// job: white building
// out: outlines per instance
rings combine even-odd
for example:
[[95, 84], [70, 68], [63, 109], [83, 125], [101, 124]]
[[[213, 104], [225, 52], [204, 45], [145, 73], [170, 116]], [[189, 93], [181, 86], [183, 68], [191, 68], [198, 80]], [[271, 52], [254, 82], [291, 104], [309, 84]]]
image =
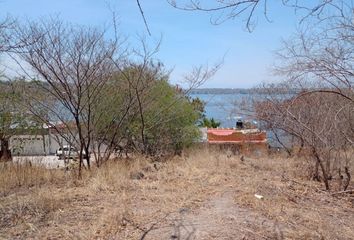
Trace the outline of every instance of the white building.
[[67, 141], [63, 138], [61, 136], [55, 135], [49, 133], [44, 135], [16, 135], [11, 137], [9, 143], [11, 152], [13, 156], [24, 155], [54, 155], [57, 149], [62, 145], [68, 145]]

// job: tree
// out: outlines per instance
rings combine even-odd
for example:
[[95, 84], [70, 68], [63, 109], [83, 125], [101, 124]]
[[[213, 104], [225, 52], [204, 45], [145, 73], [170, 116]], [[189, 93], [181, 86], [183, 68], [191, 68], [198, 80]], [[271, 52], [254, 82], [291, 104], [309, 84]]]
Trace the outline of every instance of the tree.
[[220, 126], [221, 124], [221, 122], [217, 121], [213, 118], [207, 118], [205, 114], [205, 102], [200, 99], [201, 98], [195, 97], [197, 98], [189, 98], [189, 100], [191, 103], [195, 111], [197, 112], [198, 116], [197, 125], [200, 127], [216, 128]]
[[277, 66], [276, 71], [284, 80], [279, 84], [263, 88], [263, 97], [263, 101], [255, 101], [256, 115], [266, 123], [266, 127], [276, 133], [280, 131], [287, 133], [295, 139], [294, 144], [305, 150], [314, 161], [315, 165], [313, 173], [313, 178], [324, 182], [326, 189], [330, 189], [330, 181], [334, 175], [345, 182], [342, 187], [347, 188], [351, 178], [350, 170], [351, 162], [350, 149], [353, 145], [354, 133], [352, 123], [354, 105], [353, 82], [354, 78], [353, 31], [353, 15], [352, 6], [344, 2], [329, 13], [325, 12], [321, 13], [321, 18], [317, 21], [306, 21], [306, 28], [302, 28], [298, 33], [289, 40], [284, 42], [284, 46], [278, 53], [280, 62]]
[[[131, 109], [132, 112], [138, 115], [133, 122], [133, 127], [130, 126], [127, 131], [129, 138], [134, 137], [135, 142], [137, 142], [136, 147], [142, 154], [155, 154], [163, 150], [173, 147], [175, 152], [179, 152], [181, 148], [189, 144], [195, 137], [195, 119], [199, 117], [189, 102], [187, 96], [190, 90], [198, 87], [206, 81], [214, 76], [223, 62], [218, 63], [210, 67], [209, 65], [193, 67], [192, 71], [184, 77], [185, 83], [187, 87], [183, 90], [177, 87], [173, 88], [168, 83], [168, 72], [165, 71], [162, 63], [154, 61], [153, 56], [158, 52], [159, 44], [150, 51], [143, 39], [141, 52], [136, 52], [139, 61], [126, 62], [123, 66], [118, 67], [119, 73], [125, 82], [124, 86], [129, 87], [125, 90], [136, 104]], [[165, 131], [168, 138], [163, 141], [158, 141], [158, 137], [162, 138], [163, 135], [155, 135], [160, 132]], [[174, 140], [170, 137], [174, 130]], [[171, 124], [173, 120], [177, 121], [175, 125]], [[157, 149], [158, 143], [161, 143]], [[184, 130], [181, 129], [187, 126]]]
[[[197, 0], [166, 0], [170, 5], [178, 9], [186, 11], [196, 11], [214, 14], [211, 18], [211, 22], [214, 24], [220, 24], [229, 20], [233, 20], [240, 17], [243, 17], [246, 23], [247, 30], [251, 32], [255, 24], [255, 20], [257, 11], [261, 11], [267, 21], [270, 21], [268, 9], [269, 2], [266, 0], [224, 0], [226, 1], [215, 0], [206, 2], [202, 2]], [[317, 1], [316, 2], [303, 0], [283, 0], [276, 4], [281, 4], [286, 7], [290, 7], [298, 11], [302, 11], [303, 13], [302, 21], [307, 18], [310, 17], [322, 18], [322, 14], [330, 10], [339, 8], [344, 5], [349, 5], [346, 1], [340, 0], [333, 0], [329, 1], [325, 0]]]
[[188, 99], [183, 93], [176, 91], [176, 89], [168, 84], [167, 79], [163, 79], [157, 81], [148, 97], [149, 99], [153, 99], [146, 110], [145, 114], [146, 120], [147, 151], [152, 153], [167, 152], [172, 151], [176, 154], [181, 154], [182, 149], [192, 144], [199, 136], [199, 131], [197, 127], [198, 113], [194, 110], [193, 106]]
[[276, 72], [283, 77], [285, 76], [287, 80], [296, 88], [306, 88], [307, 85], [312, 86], [316, 85], [315, 91], [328, 92], [339, 95], [344, 98], [350, 101], [354, 100], [353, 90], [354, 72], [354, 48], [353, 50], [354, 39], [353, 28], [354, 30], [353, 13], [353, 7], [344, 4], [343, 7], [338, 9], [335, 15], [329, 15], [323, 20], [313, 23], [309, 23], [306, 29], [298, 31], [292, 38], [284, 42], [283, 47], [278, 53], [280, 63], [277, 65]]
[[[101, 100], [96, 103], [93, 108], [95, 127], [94, 131], [97, 147], [97, 153], [96, 162], [107, 160], [113, 151], [122, 147], [122, 141], [125, 141], [124, 147], [128, 147], [127, 142], [132, 143], [133, 139], [141, 143], [141, 152], [145, 154], [146, 142], [146, 122], [145, 111], [156, 99], [148, 98], [150, 92], [157, 81], [164, 77], [161, 64], [152, 64], [151, 55], [145, 52], [142, 63], [137, 63], [134, 61], [126, 61], [123, 65], [119, 65], [109, 81], [108, 80], [100, 92]], [[133, 132], [131, 128], [133, 122], [138, 123]], [[97, 160], [101, 155], [99, 152], [103, 153], [103, 159]], [[101, 152], [102, 147], [106, 148]], [[155, 97], [159, 99], [160, 95]]]
[[17, 47], [12, 40], [12, 31], [15, 25], [15, 21], [8, 16], [0, 22], [0, 53], [11, 51], [12, 49]]
[[101, 90], [99, 100], [93, 106], [93, 119], [94, 123], [93, 136], [93, 151], [97, 166], [99, 166], [110, 158], [111, 154], [118, 150], [122, 151], [122, 142], [129, 138], [127, 135], [128, 125], [137, 115], [136, 107], [136, 100], [130, 90], [128, 82], [123, 79], [122, 75], [117, 71], [108, 82], [104, 86]]
[[[17, 55], [31, 67], [33, 72], [38, 76], [36, 87], [48, 93], [53, 100], [49, 102], [35, 96], [27, 95], [28, 103], [31, 103], [29, 110], [35, 115], [39, 117], [50, 126], [56, 129], [57, 133], [61, 134], [68, 142], [79, 149], [79, 176], [81, 173], [81, 167], [85, 156], [88, 167], [90, 167], [90, 148], [92, 141], [93, 125], [93, 114], [92, 110], [93, 106], [99, 99], [99, 93], [114, 71], [114, 59], [118, 58], [118, 52], [120, 51], [118, 39], [107, 40], [105, 36], [105, 31], [91, 28], [70, 25], [54, 19], [49, 21], [37, 22], [30, 23], [26, 26], [18, 29], [17, 34], [18, 41], [24, 43], [22, 47], [17, 51]], [[33, 108], [33, 103], [45, 109], [48, 113], [48, 118], [44, 118], [37, 108]], [[57, 128], [56, 124], [53, 124], [53, 120], [60, 122], [65, 126], [65, 132]]]
[[[311, 159], [314, 164], [311, 173], [313, 179], [323, 181], [327, 190], [330, 190], [330, 180], [335, 176], [344, 181], [343, 188], [346, 189], [351, 179], [349, 171], [351, 162], [350, 149], [351, 143], [343, 132], [352, 135], [354, 132], [352, 127], [349, 123], [353, 116], [353, 108], [349, 111], [343, 111], [343, 106], [347, 106], [348, 101], [335, 94], [319, 92], [314, 92], [310, 89], [306, 92], [302, 91], [296, 94], [291, 94], [284, 95], [286, 89], [284, 83], [282, 93], [271, 88], [264, 88], [262, 92], [263, 97], [256, 100], [254, 105], [257, 118], [263, 122], [266, 129], [278, 134], [279, 130], [285, 132], [294, 139], [290, 146], [289, 138], [285, 139], [280, 139], [276, 136], [280, 142], [290, 148], [299, 147], [300, 151], [305, 151], [305, 155]], [[347, 177], [343, 178], [344, 171]], [[292, 91], [291, 87], [287, 88]]]
[[[198, 136], [198, 130], [196, 126], [198, 115], [189, 101], [184, 92], [180, 91], [168, 83], [168, 76], [160, 63], [155, 64], [150, 61], [143, 69], [141, 65], [131, 65], [116, 74], [109, 83], [111, 86], [101, 93], [106, 96], [107, 106], [103, 105], [98, 106], [97, 112], [103, 111], [106, 107], [111, 109], [102, 122], [101, 130], [97, 132], [101, 142], [107, 146], [105, 153], [106, 157], [115, 149], [126, 150], [131, 147], [142, 154], [155, 156], [157, 155], [171, 153], [178, 153], [185, 147], [191, 144]], [[119, 90], [109, 93], [112, 86], [120, 86]], [[116, 100], [110, 101], [111, 97]], [[109, 128], [109, 132], [104, 130]]]
[[202, 120], [205, 116], [205, 102], [203, 101], [198, 97], [194, 98], [189, 98], [189, 100], [191, 103], [194, 109], [198, 114], [199, 115], [199, 119]]
[[205, 117], [202, 120], [202, 121], [200, 125], [202, 127], [212, 128], [216, 128], [220, 126], [221, 124], [221, 123], [217, 121], [213, 118], [207, 119], [209, 118]]

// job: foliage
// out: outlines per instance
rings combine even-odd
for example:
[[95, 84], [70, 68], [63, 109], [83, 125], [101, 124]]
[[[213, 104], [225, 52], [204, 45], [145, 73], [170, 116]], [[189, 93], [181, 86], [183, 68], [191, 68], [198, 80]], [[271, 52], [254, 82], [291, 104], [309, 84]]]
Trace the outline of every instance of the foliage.
[[196, 98], [189, 99], [194, 109], [198, 115], [198, 119], [197, 124], [199, 127], [216, 128], [220, 126], [222, 124], [218, 121], [217, 121], [213, 118], [207, 118], [205, 112], [205, 102], [200, 99], [201, 98], [196, 97]]
[[205, 117], [202, 120], [202, 121], [200, 125], [202, 127], [213, 128], [217, 128], [222, 124], [218, 121], [217, 121], [213, 118], [207, 119], [209, 118]]
[[164, 73], [162, 66], [158, 64], [151, 64], [140, 74], [141, 70], [139, 65], [135, 66], [131, 66], [116, 73], [102, 92], [103, 100], [95, 108], [94, 112], [97, 113], [103, 112], [104, 117], [99, 120], [97, 132], [97, 139], [108, 146], [109, 149], [125, 148], [125, 150], [131, 148], [145, 154], [154, 155], [171, 152], [177, 153], [182, 149], [190, 145], [199, 135], [199, 131], [196, 124], [199, 114], [186, 96], [168, 83], [168, 75]]
[[149, 108], [146, 113], [147, 119], [147, 136], [149, 144], [149, 148], [165, 150], [172, 149], [177, 153], [185, 147], [189, 146], [199, 135], [199, 131], [196, 124], [199, 117], [199, 113], [195, 111], [194, 107], [182, 93], [178, 93], [172, 86], [170, 86], [166, 80], [161, 80], [156, 82], [156, 84], [153, 88], [149, 97], [150, 98], [156, 99]]
[[189, 100], [191, 103], [194, 109], [198, 114], [199, 116], [199, 120], [202, 120], [205, 116], [205, 102], [203, 101], [198, 97], [194, 98], [190, 98]]

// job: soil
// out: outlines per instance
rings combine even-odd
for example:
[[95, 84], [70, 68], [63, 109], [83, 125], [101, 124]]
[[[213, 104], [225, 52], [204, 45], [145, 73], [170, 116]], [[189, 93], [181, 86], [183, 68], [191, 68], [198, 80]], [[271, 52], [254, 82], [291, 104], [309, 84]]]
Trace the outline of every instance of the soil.
[[[71, 179], [66, 175], [54, 175], [53, 171], [48, 175], [53, 177], [43, 183], [43, 180], [12, 189], [8, 189], [0, 195], [0, 239], [143, 239], [147, 240], [164, 239], [279, 239], [354, 239], [354, 196], [349, 194], [334, 194], [325, 190], [322, 183], [311, 181], [306, 178], [297, 159], [289, 159], [278, 157], [255, 158], [251, 157], [216, 153], [206, 151], [190, 156], [186, 156], [161, 163], [158, 168], [154, 167], [157, 163], [144, 160], [126, 163], [118, 162], [93, 171], [82, 180]], [[137, 172], [141, 173], [138, 178], [131, 178]], [[348, 189], [354, 188], [352, 182]], [[38, 173], [38, 179], [44, 178]], [[255, 194], [263, 196], [257, 198]]]

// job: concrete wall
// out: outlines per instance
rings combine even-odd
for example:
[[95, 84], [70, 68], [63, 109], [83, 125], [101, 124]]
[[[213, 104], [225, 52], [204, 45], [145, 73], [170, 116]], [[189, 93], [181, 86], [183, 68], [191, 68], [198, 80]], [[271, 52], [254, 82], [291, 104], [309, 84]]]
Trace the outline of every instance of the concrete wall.
[[66, 141], [61, 137], [56, 137], [53, 135], [18, 135], [10, 137], [10, 149], [13, 155], [13, 156], [30, 155], [34, 156], [37, 155], [54, 155], [59, 146], [58, 139], [64, 145], [68, 145]]
[[[66, 145], [70, 145], [64, 138], [58, 135], [50, 134], [44, 135], [18, 135], [10, 137], [10, 149], [14, 157], [15, 156], [39, 156], [54, 155], [57, 149], [61, 146]], [[101, 145], [101, 153], [104, 152], [107, 147], [106, 145]]]

